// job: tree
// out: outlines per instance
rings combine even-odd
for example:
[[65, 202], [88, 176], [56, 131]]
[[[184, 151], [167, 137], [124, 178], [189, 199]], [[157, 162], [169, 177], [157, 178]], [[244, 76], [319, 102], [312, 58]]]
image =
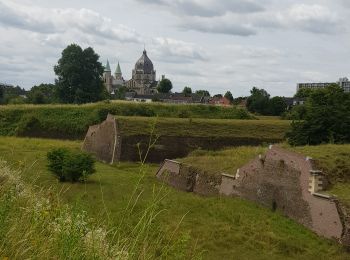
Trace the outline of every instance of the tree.
[[165, 78], [163, 78], [160, 82], [157, 88], [158, 92], [161, 93], [169, 93], [173, 87], [172, 83], [169, 79]]
[[1, 105], [4, 101], [4, 96], [5, 92], [4, 94], [4, 89], [1, 85], [0, 88], [0, 103]]
[[276, 116], [280, 116], [286, 111], [287, 107], [287, 105], [283, 97], [276, 97], [278, 96], [271, 98], [269, 101], [269, 109], [268, 113], [271, 115]]
[[315, 89], [307, 88], [301, 88], [301, 90], [300, 88], [294, 96], [296, 98], [300, 98], [305, 99], [309, 97], [310, 97], [314, 90]]
[[234, 99], [232, 93], [229, 91], [227, 91], [224, 96], [226, 98], [230, 101], [231, 105], [233, 103]]
[[37, 104], [47, 104], [54, 103], [58, 102], [57, 91], [57, 86], [52, 84], [41, 84], [37, 86], [33, 86], [27, 95], [29, 104], [30, 103]]
[[221, 94], [217, 94], [212, 97], [216, 98], [223, 98], [223, 95]]
[[255, 113], [264, 114], [262, 115], [268, 114], [268, 108], [270, 95], [263, 89], [259, 89], [255, 87], [253, 87], [253, 89], [251, 91], [251, 95], [247, 100], [247, 109], [251, 112]]
[[63, 50], [62, 55], [54, 69], [55, 72], [58, 77], [56, 83], [59, 97], [62, 102], [67, 103], [80, 103], [95, 102], [101, 100], [103, 97], [104, 86], [103, 85], [102, 76], [104, 69], [102, 65], [99, 61], [99, 57], [91, 47], [84, 49], [84, 50], [79, 46], [75, 44], [71, 44]]
[[186, 88], [185, 86], [182, 92], [183, 94], [187, 95], [191, 95], [192, 93], [192, 89], [190, 87], [186, 86]]
[[202, 96], [210, 97], [210, 95], [209, 91], [205, 90], [198, 90], [197, 89], [196, 94]]
[[334, 84], [326, 88], [314, 90], [308, 99], [305, 106], [306, 111], [304, 120], [296, 121], [293, 122], [291, 131], [287, 133], [288, 141], [291, 145], [315, 145], [323, 143], [343, 143], [350, 142], [350, 93], [344, 93], [343, 89], [336, 84]]

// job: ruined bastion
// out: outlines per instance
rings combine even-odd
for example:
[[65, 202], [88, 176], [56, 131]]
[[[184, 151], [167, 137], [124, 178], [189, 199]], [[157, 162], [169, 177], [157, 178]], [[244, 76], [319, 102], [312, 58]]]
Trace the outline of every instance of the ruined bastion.
[[[283, 141], [285, 126], [281, 127], [276, 127], [274, 122], [267, 126], [265, 121], [243, 120], [218, 120], [196, 119], [147, 118], [137, 117], [128, 118], [124, 117], [116, 117], [109, 114], [106, 120], [100, 124], [89, 127], [88, 131], [85, 137], [82, 149], [95, 155], [97, 159], [109, 163], [113, 163], [119, 161], [140, 161], [140, 156], [139, 151], [141, 151], [141, 157], [144, 157], [149, 146], [151, 136], [152, 141], [156, 140], [155, 144], [151, 147], [147, 155], [147, 162], [161, 162], [167, 158], [179, 158], [187, 156], [191, 152], [198, 149], [213, 150], [222, 149], [226, 147], [250, 145], [255, 146], [264, 143], [271, 143]], [[152, 124], [154, 128], [152, 133]]]
[[202, 170], [171, 160], [165, 160], [156, 174], [157, 178], [180, 190], [197, 193], [203, 195], [237, 196], [257, 203], [273, 210], [277, 210], [285, 215], [317, 233], [317, 234], [328, 238], [335, 239], [345, 245], [350, 246], [349, 218], [344, 209], [338, 200], [326, 194], [324, 191], [327, 185], [327, 181], [324, 175], [316, 169], [312, 159], [293, 152], [288, 151], [278, 147], [271, 146], [267, 153], [256, 158], [247, 164], [238, 169], [236, 175], [220, 174], [208, 177]]

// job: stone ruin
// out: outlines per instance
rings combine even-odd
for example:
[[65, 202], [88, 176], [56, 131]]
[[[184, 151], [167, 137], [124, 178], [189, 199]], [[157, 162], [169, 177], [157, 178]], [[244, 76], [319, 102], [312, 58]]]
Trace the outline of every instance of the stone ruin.
[[329, 195], [324, 192], [327, 186], [327, 180], [323, 173], [315, 168], [315, 162], [310, 158], [275, 146], [271, 146], [269, 150], [265, 155], [261, 155], [239, 169], [235, 175], [222, 174], [214, 177], [203, 174], [201, 171], [192, 167], [175, 161], [165, 160], [157, 172], [157, 178], [178, 189], [189, 192], [194, 192], [203, 195], [212, 195], [237, 196], [252, 201], [269, 208], [280, 211], [285, 215], [317, 233], [319, 235], [328, 238], [335, 239], [346, 246], [350, 246], [349, 219], [344, 208], [337, 199]]
[[121, 138], [119, 134], [118, 125], [113, 115], [108, 114], [107, 119], [103, 122], [101, 124], [90, 126], [86, 135], [81, 149], [92, 154], [98, 159], [104, 162], [113, 164], [115, 162], [119, 161], [120, 157]]

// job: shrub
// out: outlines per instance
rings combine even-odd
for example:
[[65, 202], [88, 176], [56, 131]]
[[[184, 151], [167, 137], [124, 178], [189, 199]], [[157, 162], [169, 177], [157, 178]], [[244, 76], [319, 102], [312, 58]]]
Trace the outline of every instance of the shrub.
[[74, 182], [81, 181], [86, 181], [87, 177], [95, 172], [94, 164], [95, 162], [94, 158], [89, 154], [81, 152], [72, 151], [67, 149], [61, 148], [57, 148], [59, 149], [54, 149], [47, 154], [48, 162], [49, 160], [48, 169], [55, 175], [56, 175], [61, 182], [68, 181]]

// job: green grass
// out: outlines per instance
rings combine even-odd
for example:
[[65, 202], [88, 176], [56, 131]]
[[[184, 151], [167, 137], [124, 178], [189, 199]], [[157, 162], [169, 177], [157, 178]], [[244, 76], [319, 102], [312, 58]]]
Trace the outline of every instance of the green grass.
[[0, 135], [14, 135], [19, 132], [26, 130], [26, 123], [34, 118], [39, 122], [36, 126], [39, 130], [55, 132], [64, 132], [69, 139], [82, 138], [90, 125], [98, 123], [104, 120], [108, 113], [123, 116], [163, 117], [202, 118], [235, 119], [249, 119], [253, 118], [249, 113], [244, 110], [233, 107], [228, 108], [204, 105], [176, 105], [156, 103], [146, 104], [131, 102], [121, 102], [103, 103], [98, 103], [82, 105], [12, 105], [0, 106]]
[[167, 118], [128, 117], [123, 117], [117, 116], [120, 128], [123, 135], [131, 135], [150, 134], [152, 126], [155, 126], [155, 134], [163, 136], [205, 137], [230, 137], [245, 138], [268, 139], [272, 139], [283, 140], [286, 132], [290, 126], [290, 121], [274, 120], [238, 120], [216, 119], [189, 119]]
[[[187, 259], [180, 249], [187, 248], [202, 253], [203, 259], [321, 259], [348, 259], [349, 255], [336, 243], [319, 237], [300, 225], [278, 214], [249, 202], [236, 198], [223, 198], [219, 197], [205, 198], [189, 193], [180, 192], [159, 183], [154, 175], [158, 165], [145, 165], [145, 176], [141, 181], [136, 191], [142, 192], [132, 212], [125, 221], [123, 227], [125, 234], [137, 223], [150, 202], [154, 200], [154, 194], [160, 194], [165, 197], [157, 204], [157, 210], [161, 212], [153, 222], [154, 233], [163, 235], [169, 239], [181, 221], [181, 225], [174, 235], [179, 239], [178, 259]], [[125, 209], [136, 185], [140, 179], [139, 164], [121, 163], [114, 166], [97, 163], [97, 174], [92, 176], [86, 184], [60, 184], [46, 169], [46, 152], [54, 147], [68, 147], [79, 150], [80, 142], [67, 142], [47, 140], [6, 137], [0, 137], [0, 156], [7, 160], [12, 166], [24, 169], [25, 181], [30, 182], [35, 180], [36, 184], [43, 188], [54, 187], [59, 190], [64, 190], [61, 195], [65, 201], [72, 205], [78, 201], [83, 209], [87, 210], [89, 216], [103, 220], [106, 225], [113, 226], [118, 225], [125, 214]], [[153, 241], [150, 236], [149, 241]]]
[[268, 149], [263, 147], [238, 147], [234, 148], [231, 148], [219, 151], [209, 151], [199, 150], [192, 152], [189, 156], [177, 160], [187, 164], [203, 170], [208, 173], [214, 175], [219, 175], [223, 173], [228, 174], [234, 175], [238, 169], [260, 154], [262, 154]]

